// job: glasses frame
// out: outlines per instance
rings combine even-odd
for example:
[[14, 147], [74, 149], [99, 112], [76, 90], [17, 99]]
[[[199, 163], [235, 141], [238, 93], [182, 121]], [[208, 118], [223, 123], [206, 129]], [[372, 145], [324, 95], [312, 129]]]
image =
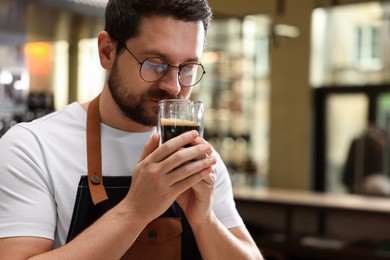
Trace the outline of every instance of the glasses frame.
[[[174, 68], [178, 69], [178, 80], [181, 86], [184, 87], [192, 87], [200, 82], [206, 72], [203, 65], [201, 63], [197, 62], [192, 62], [186, 63], [182, 65], [177, 66], [169, 64], [166, 60], [162, 58], [157, 56], [145, 58], [142, 62], [131, 52], [123, 42], [119, 41], [118, 42], [119, 44], [123, 46], [126, 51], [137, 61], [140, 66], [139, 72], [141, 79], [142, 79], [146, 82], [151, 83], [156, 82], [160, 80], [168, 73], [168, 68], [166, 71], [159, 79], [155, 80], [147, 80], [142, 77], [142, 68], [145, 62], [149, 59], [153, 58], [157, 58], [165, 62], [164, 64], [165, 64], [170, 68]], [[190, 85], [185, 85], [180, 82], [180, 78], [182, 69], [186, 66], [191, 64], [200, 66], [202, 68], [203, 72], [198, 81]]]

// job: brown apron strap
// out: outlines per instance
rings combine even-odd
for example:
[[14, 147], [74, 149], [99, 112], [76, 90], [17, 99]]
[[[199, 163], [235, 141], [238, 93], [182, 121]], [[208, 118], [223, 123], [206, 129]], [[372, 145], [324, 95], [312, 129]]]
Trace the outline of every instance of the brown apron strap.
[[87, 151], [88, 173], [88, 184], [93, 203], [95, 205], [103, 201], [108, 199], [103, 183], [102, 172], [101, 144], [100, 116], [99, 104], [100, 95], [90, 102], [87, 113], [87, 129], [86, 133], [87, 137]]

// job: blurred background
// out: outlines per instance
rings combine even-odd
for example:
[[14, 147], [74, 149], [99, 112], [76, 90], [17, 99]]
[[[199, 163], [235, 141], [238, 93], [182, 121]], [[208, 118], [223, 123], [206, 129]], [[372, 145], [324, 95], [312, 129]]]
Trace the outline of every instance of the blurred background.
[[[201, 83], [194, 88], [193, 98], [202, 100], [206, 105], [205, 137], [220, 153], [229, 168], [234, 187], [266, 188], [343, 195], [353, 194], [368, 195], [384, 198], [390, 195], [389, 173], [390, 169], [389, 133], [390, 129], [390, 1], [348, 0], [275, 0], [257, 1], [209, 0], [215, 16], [208, 37], [208, 44], [201, 61], [207, 72]], [[104, 10], [107, 0], [0, 0], [0, 136], [18, 122], [29, 121], [61, 108], [74, 101], [83, 102], [95, 97], [104, 86], [105, 74], [98, 61], [96, 36], [104, 27]], [[285, 259], [275, 254], [270, 258]]]

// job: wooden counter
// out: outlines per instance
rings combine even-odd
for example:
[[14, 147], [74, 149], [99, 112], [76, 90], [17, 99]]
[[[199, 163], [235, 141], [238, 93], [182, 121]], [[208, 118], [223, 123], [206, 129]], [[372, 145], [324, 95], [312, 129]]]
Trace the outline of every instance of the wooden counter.
[[269, 259], [369, 259], [390, 259], [390, 198], [373, 197], [343, 194], [330, 194], [305, 191], [243, 187], [234, 187], [234, 193], [237, 206], [240, 213], [259, 246]]
[[242, 200], [253, 201], [266, 204], [282, 205], [286, 206], [303, 207], [334, 210], [351, 211], [380, 214], [390, 214], [390, 198], [375, 197], [355, 195], [322, 193], [306, 191], [276, 189], [256, 188], [243, 186], [234, 188], [234, 193], [236, 200]]

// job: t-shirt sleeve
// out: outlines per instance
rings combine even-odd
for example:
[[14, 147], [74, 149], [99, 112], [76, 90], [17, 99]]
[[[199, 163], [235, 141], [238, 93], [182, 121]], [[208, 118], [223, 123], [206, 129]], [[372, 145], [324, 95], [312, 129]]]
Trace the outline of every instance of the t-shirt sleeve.
[[230, 176], [226, 167], [219, 155], [219, 154], [214, 151], [213, 153], [217, 156], [218, 161], [215, 167], [217, 174], [217, 180], [216, 184], [213, 204], [213, 208], [214, 212], [217, 217], [225, 227], [229, 228], [233, 228], [241, 226], [244, 226], [244, 223], [236, 208], [235, 204]]
[[51, 181], [45, 169], [45, 159], [42, 153], [41, 145], [35, 135], [19, 124], [10, 129], [0, 140], [0, 237], [33, 236], [54, 239], [56, 220], [56, 208]]

